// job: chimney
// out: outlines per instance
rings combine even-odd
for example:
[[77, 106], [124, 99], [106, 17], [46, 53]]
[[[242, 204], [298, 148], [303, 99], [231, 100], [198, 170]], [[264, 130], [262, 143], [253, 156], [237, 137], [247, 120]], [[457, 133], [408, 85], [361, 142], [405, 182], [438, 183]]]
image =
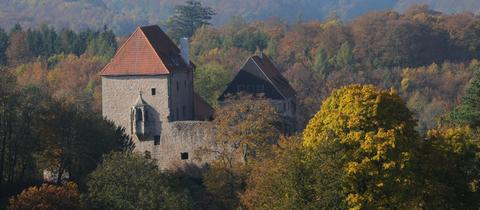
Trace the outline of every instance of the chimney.
[[188, 66], [190, 66], [189, 51], [189, 42], [188, 38], [184, 38], [186, 37], [180, 39], [181, 56], [182, 58]]

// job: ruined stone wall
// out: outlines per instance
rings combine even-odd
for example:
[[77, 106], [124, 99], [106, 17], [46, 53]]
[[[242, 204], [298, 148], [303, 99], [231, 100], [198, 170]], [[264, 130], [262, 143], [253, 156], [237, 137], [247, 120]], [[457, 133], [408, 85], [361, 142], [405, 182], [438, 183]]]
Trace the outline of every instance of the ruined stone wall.
[[[199, 156], [198, 150], [203, 147], [208, 147], [212, 138], [212, 133], [210, 129], [211, 122], [199, 121], [178, 121], [170, 123], [164, 125], [159, 146], [149, 142], [148, 148], [144, 148], [151, 153], [152, 157], [156, 159], [160, 168], [164, 169], [180, 167], [186, 164], [192, 164], [200, 166], [212, 159], [212, 156], [204, 156], [206, 155]], [[182, 160], [182, 153], [188, 154], [188, 159]]]

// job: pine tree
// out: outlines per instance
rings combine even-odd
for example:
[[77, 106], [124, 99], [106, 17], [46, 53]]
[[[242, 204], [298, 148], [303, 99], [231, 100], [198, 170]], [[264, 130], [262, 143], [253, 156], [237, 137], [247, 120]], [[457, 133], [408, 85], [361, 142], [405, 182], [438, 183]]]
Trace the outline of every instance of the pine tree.
[[5, 65], [7, 61], [6, 50], [8, 46], [8, 40], [9, 42], [8, 36], [4, 29], [0, 28], [0, 65]]
[[210, 25], [209, 20], [211, 20], [212, 16], [216, 14], [212, 8], [208, 7], [203, 7], [200, 1], [190, 0], [186, 2], [186, 5], [180, 5], [176, 6], [175, 10], [175, 14], [169, 19], [168, 24], [169, 32], [170, 36], [176, 41], [183, 37], [191, 38], [195, 32], [199, 28], [204, 25]]
[[354, 59], [352, 51], [352, 47], [351, 47], [349, 42], [343, 42], [341, 46], [337, 53], [336, 58], [336, 65], [341, 68], [345, 68], [352, 67], [354, 62]]
[[461, 104], [452, 112], [451, 117], [455, 123], [463, 124], [467, 124], [475, 128], [480, 126], [480, 62], [475, 60], [470, 64], [470, 68], [474, 71], [472, 79], [463, 99]]

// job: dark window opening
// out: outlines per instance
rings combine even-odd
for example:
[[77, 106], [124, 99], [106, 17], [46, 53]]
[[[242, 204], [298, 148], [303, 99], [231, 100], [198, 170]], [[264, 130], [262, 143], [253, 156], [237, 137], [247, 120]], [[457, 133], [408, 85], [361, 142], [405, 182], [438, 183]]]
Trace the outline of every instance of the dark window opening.
[[181, 153], [181, 160], [188, 160], [188, 153], [184, 152], [186, 153]]
[[143, 120], [142, 113], [141, 109], [136, 109], [136, 117], [137, 121], [142, 121]]
[[160, 145], [160, 136], [158, 135], [156, 136], [154, 136], [154, 145]]
[[156, 95], [156, 90], [157, 89], [153, 88], [151, 90], [151, 95]]

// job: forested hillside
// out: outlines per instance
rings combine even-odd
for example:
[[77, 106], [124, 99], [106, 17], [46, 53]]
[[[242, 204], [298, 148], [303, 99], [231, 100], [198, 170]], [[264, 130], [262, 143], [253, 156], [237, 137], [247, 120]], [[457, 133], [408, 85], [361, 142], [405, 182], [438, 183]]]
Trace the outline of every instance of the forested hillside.
[[[203, 168], [196, 165], [160, 170], [150, 153], [133, 153], [134, 145], [124, 129], [101, 117], [102, 87], [99, 72], [112, 57], [125, 38], [112, 30], [134, 27], [131, 17], [137, 17], [139, 21], [155, 20], [165, 14], [156, 12], [153, 1], [141, 1], [127, 6], [121, 1], [31, 1], [6, 1], [7, 7], [19, 7], [9, 10], [2, 6], [0, 15], [11, 14], [19, 19], [7, 19], [15, 26], [0, 28], [0, 209], [34, 209], [39, 206], [48, 209], [348, 209], [480, 209], [480, 203], [480, 35], [480, 16], [471, 13], [447, 14], [422, 6], [410, 7], [403, 12], [385, 10], [366, 13], [347, 21], [333, 15], [323, 21], [315, 20], [286, 22], [280, 19], [250, 20], [237, 15], [220, 26], [210, 25], [210, 21], [224, 21], [211, 16], [214, 11], [194, 1], [179, 8], [165, 29], [173, 39], [190, 36], [190, 58], [195, 64], [194, 89], [216, 108], [213, 120], [209, 123], [215, 131], [211, 139], [215, 149], [201, 148], [191, 155], [198, 159], [209, 152], [218, 156]], [[218, 106], [217, 98], [248, 57], [261, 51], [273, 59], [277, 67], [297, 92], [298, 133], [293, 136], [282, 136], [280, 117], [271, 102], [250, 96], [237, 96]], [[244, 0], [238, 5], [256, 7], [258, 13], [267, 5], [297, 6], [317, 4], [312, 0], [289, 5], [287, 1], [266, 1], [260, 6]], [[219, 2], [215, 12], [221, 14], [231, 6]], [[392, 8], [408, 1], [392, 2]], [[268, 11], [282, 11], [282, 7], [273, 7]], [[32, 14], [44, 16], [35, 20]], [[315, 14], [322, 16], [322, 11], [316, 10]], [[54, 28], [63, 23], [64, 29]], [[146, 4], [151, 11], [145, 13]], [[36, 22], [46, 22], [37, 27]], [[103, 21], [110, 23], [104, 28]]]
[[[133, 30], [136, 25], [155, 24], [161, 24], [174, 13], [173, 6], [183, 4], [186, 0], [141, 0], [135, 1], [123, 0], [16, 0], [0, 0], [0, 27], [11, 28], [15, 23], [19, 23], [26, 27], [37, 27], [43, 23], [47, 23], [59, 29], [66, 28], [77, 30], [87, 28], [98, 29], [106, 25], [118, 34], [127, 34]], [[323, 20], [335, 13], [344, 20], [350, 20], [369, 11], [391, 9], [402, 11], [414, 4], [429, 3], [433, 9], [446, 13], [451, 13], [463, 11], [478, 13], [480, 4], [477, 0], [349, 0], [342, 1], [334, 0], [301, 0], [297, 1], [285, 0], [267, 0], [263, 1], [249, 0], [202, 0], [204, 4], [216, 10], [217, 14], [213, 22], [217, 26], [225, 23], [234, 15], [241, 15], [248, 20], [265, 19], [276, 17], [292, 22], [302, 19], [309, 20]]]

